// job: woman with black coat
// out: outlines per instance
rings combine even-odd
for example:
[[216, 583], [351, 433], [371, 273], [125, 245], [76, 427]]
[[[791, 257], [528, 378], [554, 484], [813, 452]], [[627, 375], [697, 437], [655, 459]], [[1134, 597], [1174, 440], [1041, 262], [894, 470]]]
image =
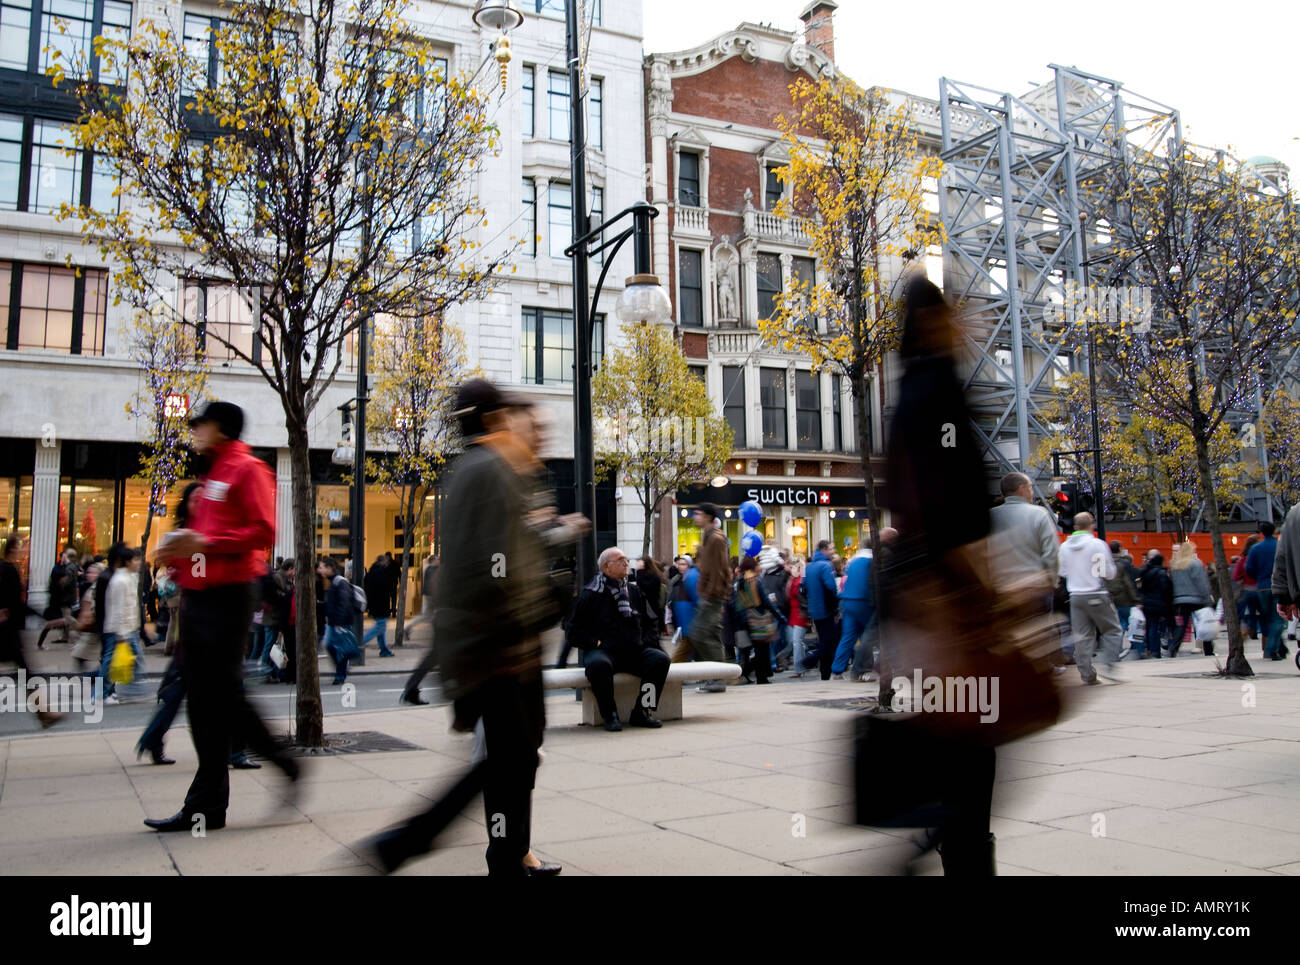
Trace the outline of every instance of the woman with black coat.
[[[1161, 639], [1173, 613], [1173, 582], [1165, 569], [1163, 555], [1156, 553], [1151, 556], [1138, 573], [1138, 580], [1142, 611], [1146, 622], [1146, 652], [1140, 655], [1138, 659], [1161, 658]], [[1175, 647], [1171, 645], [1171, 657], [1175, 655]]]

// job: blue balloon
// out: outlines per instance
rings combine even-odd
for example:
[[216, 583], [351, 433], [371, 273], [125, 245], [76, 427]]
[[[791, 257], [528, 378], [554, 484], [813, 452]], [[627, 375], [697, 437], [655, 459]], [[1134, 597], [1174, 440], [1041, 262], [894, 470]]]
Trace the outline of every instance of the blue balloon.
[[761, 508], [756, 501], [750, 500], [741, 504], [739, 512], [741, 518], [745, 524], [751, 527], [757, 527], [759, 523], [763, 520], [763, 513]]
[[757, 557], [763, 546], [763, 538], [755, 531], [750, 531], [743, 536], [741, 540], [741, 545], [744, 555], [748, 556]]

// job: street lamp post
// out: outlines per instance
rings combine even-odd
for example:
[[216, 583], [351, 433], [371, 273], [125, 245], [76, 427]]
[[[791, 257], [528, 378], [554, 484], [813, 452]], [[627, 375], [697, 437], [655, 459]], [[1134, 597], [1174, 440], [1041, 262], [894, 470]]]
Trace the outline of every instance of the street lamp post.
[[[577, 1], [565, 0], [566, 50], [570, 98], [572, 244], [563, 253], [572, 260], [575, 360], [574, 383], [574, 465], [576, 510], [593, 523], [577, 547], [577, 575], [581, 586], [594, 577], [596, 566], [596, 517], [592, 394], [592, 330], [603, 282], [618, 250], [629, 237], [635, 237], [635, 270], [619, 299], [618, 314], [622, 321], [660, 322], [671, 316], [671, 303], [652, 271], [650, 256], [650, 222], [659, 212], [643, 200], [593, 228], [589, 225], [586, 196], [586, 137], [581, 88], [582, 71]], [[480, 27], [507, 33], [524, 22], [515, 0], [477, 0], [472, 20]], [[589, 304], [589, 258], [606, 249], [610, 249]], [[631, 214], [634, 224], [609, 240], [601, 239], [605, 230]]]

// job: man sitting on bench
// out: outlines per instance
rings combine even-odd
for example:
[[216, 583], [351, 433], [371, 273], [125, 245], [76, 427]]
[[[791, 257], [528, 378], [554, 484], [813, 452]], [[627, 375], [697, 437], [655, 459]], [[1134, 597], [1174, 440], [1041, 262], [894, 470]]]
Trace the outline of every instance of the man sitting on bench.
[[640, 676], [641, 683], [628, 723], [633, 726], [657, 728], [663, 725], [649, 713], [657, 707], [668, 674], [670, 659], [658, 646], [658, 628], [637, 586], [628, 580], [629, 559], [619, 548], [611, 547], [602, 552], [599, 558], [600, 573], [582, 591], [576, 604], [569, 633], [574, 645], [585, 652], [584, 668], [607, 731], [622, 731], [614, 696], [613, 677], [616, 672], [625, 672]]

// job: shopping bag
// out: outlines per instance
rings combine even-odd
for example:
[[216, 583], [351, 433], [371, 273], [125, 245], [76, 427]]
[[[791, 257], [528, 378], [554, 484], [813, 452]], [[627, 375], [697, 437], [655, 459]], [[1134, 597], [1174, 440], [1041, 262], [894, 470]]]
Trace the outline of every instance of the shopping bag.
[[1193, 612], [1192, 616], [1195, 638], [1199, 642], [1211, 642], [1215, 640], [1220, 630], [1219, 622], [1213, 609], [1209, 607], [1204, 607]]
[[278, 670], [283, 670], [287, 666], [288, 660], [287, 656], [281, 643], [277, 641], [270, 650], [269, 659]]
[[125, 642], [118, 642], [114, 649], [109, 668], [109, 681], [115, 684], [129, 684], [133, 681], [136, 657], [129, 643]]
[[1146, 620], [1142, 610], [1136, 607], [1131, 610], [1129, 621], [1129, 639], [1132, 644], [1139, 644], [1145, 642], [1146, 632]]

